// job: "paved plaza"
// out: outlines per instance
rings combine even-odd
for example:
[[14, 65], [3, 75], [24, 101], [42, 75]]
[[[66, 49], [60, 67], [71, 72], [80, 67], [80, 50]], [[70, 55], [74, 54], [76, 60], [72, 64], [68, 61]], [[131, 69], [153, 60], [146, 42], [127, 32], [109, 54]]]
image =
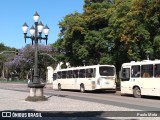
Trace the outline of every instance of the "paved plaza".
[[[86, 101], [77, 100], [66, 98], [64, 97], [66, 96], [60, 96], [56, 95], [50, 96], [44, 95], [49, 98], [48, 99], [47, 101], [41, 101], [35, 102], [25, 101], [25, 99], [29, 94], [29, 90], [28, 93], [23, 91], [10, 90], [4, 89], [0, 89], [1, 96], [0, 97], [0, 111], [41, 111], [52, 112], [56, 111], [57, 112], [70, 111], [74, 112], [89, 111], [111, 111], [124, 111], [125, 114], [125, 111], [138, 111], [140, 110], [126, 108], [122, 107], [115, 106], [111, 105], [97, 103]], [[152, 117], [147, 119], [158, 119]], [[96, 115], [95, 117], [94, 115], [92, 119], [95, 119]], [[75, 120], [79, 119], [81, 118], [77, 118]], [[143, 119], [142, 117], [141, 119]], [[145, 117], [144, 119], [146, 119]], [[82, 116], [83, 118], [83, 115]]]

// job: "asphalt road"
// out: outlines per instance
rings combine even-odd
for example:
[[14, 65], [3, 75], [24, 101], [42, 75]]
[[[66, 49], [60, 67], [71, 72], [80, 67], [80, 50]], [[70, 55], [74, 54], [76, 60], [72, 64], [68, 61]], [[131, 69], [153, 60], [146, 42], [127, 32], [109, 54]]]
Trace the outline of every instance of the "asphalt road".
[[[144, 96], [143, 98], [135, 98], [132, 96], [126, 95], [128, 96], [121, 96], [119, 91], [116, 93], [110, 92], [112, 91], [93, 92], [81, 93], [78, 91], [68, 91], [70, 90], [64, 91], [57, 91], [52, 89], [52, 85], [46, 85], [46, 88], [44, 88], [44, 94], [51, 96], [55, 96], [64, 97], [72, 99], [82, 100], [83, 101], [87, 101], [104, 104], [113, 105], [115, 106], [128, 108], [140, 110], [149, 111], [160, 111], [160, 97], [148, 97]], [[0, 89], [7, 89], [11, 90], [20, 91], [29, 92], [29, 87], [28, 89], [27, 84], [8, 83], [0, 83]]]

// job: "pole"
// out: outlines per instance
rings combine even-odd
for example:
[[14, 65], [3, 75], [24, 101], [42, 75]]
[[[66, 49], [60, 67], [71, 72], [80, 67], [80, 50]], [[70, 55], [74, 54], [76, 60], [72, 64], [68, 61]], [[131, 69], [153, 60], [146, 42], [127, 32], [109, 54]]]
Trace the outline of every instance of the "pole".
[[[28, 83], [28, 87], [30, 87], [30, 95], [24, 100], [29, 101], [47, 101], [45, 100], [49, 99], [44, 96], [43, 95], [43, 87], [46, 85], [43, 83], [41, 83], [38, 75], [38, 42], [39, 38], [40, 40], [44, 40], [48, 41], [47, 40], [49, 29], [47, 25], [45, 25], [47, 26], [43, 29], [43, 26], [41, 22], [41, 26], [39, 23], [38, 25], [38, 22], [39, 16], [37, 12], [34, 14], [35, 28], [34, 27], [30, 29], [31, 35], [32, 36], [27, 36], [28, 25], [25, 23], [22, 28], [24, 33], [24, 37], [26, 41], [26, 38], [30, 38], [32, 40], [32, 44], [34, 40], [35, 45], [35, 49], [34, 64], [34, 65], [33, 82]], [[42, 30], [44, 30], [45, 36], [46, 37], [41, 37], [41, 34]], [[38, 26], [40, 25], [40, 27]], [[36, 31], [33, 31], [34, 30]]]
[[34, 76], [33, 83], [35, 84], [39, 84], [40, 82], [38, 78], [38, 29], [37, 31], [38, 22], [35, 22], [35, 56], [34, 63], [35, 61], [34, 70]]

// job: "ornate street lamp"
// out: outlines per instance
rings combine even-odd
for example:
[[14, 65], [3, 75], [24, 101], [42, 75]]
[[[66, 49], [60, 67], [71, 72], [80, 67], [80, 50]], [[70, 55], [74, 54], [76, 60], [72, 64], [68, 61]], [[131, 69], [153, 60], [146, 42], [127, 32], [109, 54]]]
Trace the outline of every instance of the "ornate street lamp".
[[85, 66], [86, 60], [84, 60], [82, 61], [84, 66]]
[[148, 50], [146, 51], [147, 59], [148, 61], [149, 59], [150, 51]]
[[[43, 87], [46, 85], [43, 83], [41, 83], [38, 75], [38, 42], [42, 40], [45, 40], [47, 45], [47, 43], [49, 30], [49, 29], [47, 25], [46, 25], [44, 29], [44, 27], [42, 23], [43, 22], [39, 22], [39, 18], [40, 18], [39, 14], [36, 12], [33, 16], [35, 26], [32, 26], [30, 29], [30, 36], [27, 36], [28, 27], [27, 23], [24, 23], [23, 27], [22, 25], [22, 29], [24, 33], [25, 44], [26, 43], [26, 39], [29, 38], [30, 38], [32, 42], [32, 46], [34, 43], [35, 47], [35, 51], [34, 64], [34, 69], [33, 82], [30, 82], [28, 85], [29, 88], [30, 86], [30, 96], [29, 96], [25, 99], [28, 101], [35, 101], [44, 100], [48, 99], [44, 96], [43, 95]], [[42, 37], [42, 30], [44, 33], [45, 37]]]

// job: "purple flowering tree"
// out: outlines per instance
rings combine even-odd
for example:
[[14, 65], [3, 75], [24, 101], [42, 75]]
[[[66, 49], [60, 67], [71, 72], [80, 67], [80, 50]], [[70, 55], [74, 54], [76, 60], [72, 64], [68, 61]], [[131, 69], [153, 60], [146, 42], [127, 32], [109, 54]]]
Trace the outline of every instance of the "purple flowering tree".
[[[19, 79], [28, 79], [29, 73], [30, 73], [30, 69], [33, 68], [34, 64], [34, 45], [26, 45], [24, 48], [20, 49], [18, 55], [16, 55], [14, 59], [5, 63], [5, 67], [6, 65], [8, 69], [10, 74], [14, 72], [16, 72], [19, 77]], [[48, 57], [43, 55], [39, 55], [39, 72], [41, 72], [40, 77], [45, 78], [46, 72], [46, 68], [49, 62], [50, 64], [54, 63], [54, 61]], [[53, 50], [51, 45], [45, 45], [39, 44], [38, 49], [40, 54], [41, 53], [46, 53], [51, 55], [53, 54]]]

